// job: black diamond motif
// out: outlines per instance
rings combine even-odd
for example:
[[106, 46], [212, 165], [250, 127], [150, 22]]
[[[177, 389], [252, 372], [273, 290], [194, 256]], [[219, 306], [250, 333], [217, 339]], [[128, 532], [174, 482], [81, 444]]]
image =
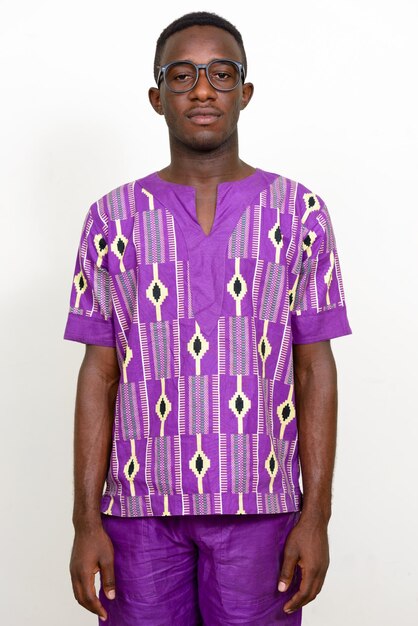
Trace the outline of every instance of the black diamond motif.
[[289, 417], [291, 413], [291, 410], [289, 405], [288, 403], [283, 407], [282, 412], [282, 416], [283, 420], [287, 420]]
[[128, 469], [128, 474], [130, 478], [133, 475], [135, 467], [134, 461], [135, 460], [131, 459]]
[[104, 238], [103, 237], [99, 240], [98, 244], [99, 250], [102, 251], [104, 250], [106, 246], [106, 242]]
[[117, 247], [118, 251], [121, 255], [123, 255], [125, 248], [125, 244], [121, 238], [119, 238], [117, 243]]
[[309, 208], [312, 208], [315, 204], [315, 198], [312, 196], [311, 196], [308, 201]]
[[202, 345], [201, 341], [197, 335], [193, 343], [193, 349], [196, 355], [197, 356], [198, 356], [202, 349]]
[[161, 295], [161, 290], [158, 284], [158, 283], [155, 282], [153, 286], [152, 292], [154, 299], [157, 302], [157, 304], [160, 299]]
[[82, 290], [84, 288], [85, 284], [83, 277], [84, 276], [80, 276], [79, 281], [79, 289]]
[[242, 285], [240, 280], [237, 276], [234, 282], [234, 291], [238, 297], [242, 290]]
[[240, 414], [241, 414], [243, 410], [244, 406], [244, 402], [242, 397], [239, 395], [238, 395], [235, 400], [235, 407], [239, 415]]
[[161, 416], [165, 417], [164, 416], [166, 412], [166, 403], [164, 399], [162, 398], [160, 402], [160, 410]]
[[201, 473], [203, 469], [203, 465], [204, 465], [202, 456], [199, 453], [196, 458], [195, 462], [195, 466], [198, 473], [201, 474]]
[[264, 339], [263, 337], [261, 344], [261, 353], [263, 357], [265, 357], [266, 351], [266, 344]]
[[269, 459], [269, 467], [272, 474], [274, 473], [275, 465], [276, 465], [274, 456], [272, 454]]
[[274, 237], [278, 245], [279, 244], [280, 244], [282, 240], [282, 236], [280, 226], [277, 226], [277, 227], [274, 233]]
[[293, 294], [294, 293], [290, 292], [289, 297], [289, 305], [291, 306], [293, 302]]
[[311, 244], [311, 238], [309, 234], [305, 237], [304, 242], [305, 246], [309, 247]]

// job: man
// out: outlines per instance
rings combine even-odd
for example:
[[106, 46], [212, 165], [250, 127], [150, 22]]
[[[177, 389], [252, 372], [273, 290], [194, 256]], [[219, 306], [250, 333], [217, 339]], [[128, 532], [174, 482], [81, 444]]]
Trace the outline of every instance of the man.
[[[65, 337], [87, 344], [78, 382], [75, 417], [75, 536], [70, 568], [76, 600], [111, 626], [145, 625], [300, 624], [302, 608], [320, 592], [329, 563], [327, 527], [331, 513], [331, 485], [335, 452], [337, 399], [336, 370], [329, 339], [350, 333], [334, 235], [328, 211], [322, 199], [297, 182], [246, 164], [238, 157], [238, 116], [251, 100], [254, 85], [245, 81], [247, 63], [242, 38], [234, 26], [214, 14], [202, 12], [185, 15], [165, 29], [158, 40], [154, 67], [157, 86], [148, 91], [153, 110], [166, 118], [172, 160], [166, 168], [111, 191], [91, 206], [84, 224], [77, 260]], [[94, 592], [94, 574], [101, 572], [99, 599]], [[303, 502], [299, 482], [299, 457], [303, 476]]]

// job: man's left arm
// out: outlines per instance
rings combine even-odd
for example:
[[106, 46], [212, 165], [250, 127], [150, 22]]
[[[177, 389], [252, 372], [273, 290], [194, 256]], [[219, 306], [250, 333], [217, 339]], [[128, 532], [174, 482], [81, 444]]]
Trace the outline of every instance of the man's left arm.
[[289, 534], [286, 543], [283, 563], [279, 580], [279, 591], [285, 591], [292, 580], [297, 563], [301, 569], [302, 578], [299, 590], [284, 606], [285, 612], [292, 612], [313, 600], [321, 590], [329, 564], [329, 551], [327, 527], [331, 514], [332, 481], [336, 448], [337, 420], [337, 376], [335, 363], [329, 340], [306, 344], [293, 345], [296, 408], [299, 438], [299, 452], [303, 483], [303, 503], [301, 515], [298, 522]]

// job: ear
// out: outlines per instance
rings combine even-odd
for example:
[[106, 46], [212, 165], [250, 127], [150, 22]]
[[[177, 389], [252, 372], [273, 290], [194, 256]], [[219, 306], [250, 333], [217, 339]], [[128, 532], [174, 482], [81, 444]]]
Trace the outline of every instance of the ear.
[[254, 86], [253, 84], [248, 82], [249, 83], [244, 83], [243, 88], [242, 86], [241, 110], [245, 108], [247, 106], [251, 99], [253, 95], [254, 91]]
[[151, 105], [156, 112], [160, 115], [164, 115], [163, 109], [160, 96], [160, 92], [158, 88], [154, 87], [151, 87], [148, 92], [149, 102], [150, 100]]

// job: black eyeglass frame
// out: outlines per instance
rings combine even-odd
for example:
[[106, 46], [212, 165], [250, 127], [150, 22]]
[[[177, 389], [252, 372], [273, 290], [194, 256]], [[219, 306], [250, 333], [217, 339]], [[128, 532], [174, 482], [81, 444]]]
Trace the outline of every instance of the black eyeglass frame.
[[[231, 91], [237, 87], [239, 83], [239, 80], [234, 87], [225, 89], [220, 88], [213, 85], [210, 79], [208, 68], [214, 63], [219, 62], [227, 62], [232, 64], [238, 69], [243, 85], [245, 81], [245, 70], [243, 64], [235, 60], [224, 58], [216, 58], [205, 64], [197, 64], [189, 60], [179, 60], [173, 61], [162, 66], [160, 66], [157, 78], [157, 87], [159, 88], [162, 78], [167, 88], [167, 89], [174, 93], [185, 93], [191, 91], [196, 85], [199, 79], [199, 73], [200, 69], [204, 69], [208, 81], [213, 88], [218, 91], [225, 92]], [[186, 63], [195, 67], [196, 71], [196, 77], [192, 86], [186, 89], [180, 91], [174, 90], [169, 86], [165, 78], [167, 70], [174, 65], [180, 63]]]

